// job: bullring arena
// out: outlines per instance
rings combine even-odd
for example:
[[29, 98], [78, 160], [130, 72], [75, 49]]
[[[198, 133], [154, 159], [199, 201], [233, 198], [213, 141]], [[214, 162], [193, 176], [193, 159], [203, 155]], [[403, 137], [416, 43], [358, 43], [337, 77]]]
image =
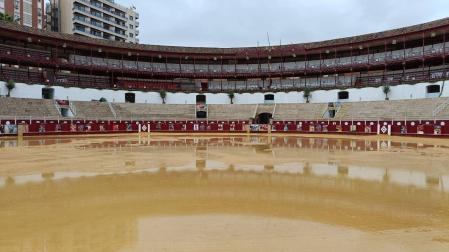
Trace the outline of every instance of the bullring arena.
[[205, 48], [127, 44], [31, 29], [11, 23], [0, 22], [0, 227], [0, 251], [307, 251], [449, 251], [449, 89], [446, 84], [449, 73], [449, 18], [383, 32], [319, 42], [278, 46], [238, 48]]

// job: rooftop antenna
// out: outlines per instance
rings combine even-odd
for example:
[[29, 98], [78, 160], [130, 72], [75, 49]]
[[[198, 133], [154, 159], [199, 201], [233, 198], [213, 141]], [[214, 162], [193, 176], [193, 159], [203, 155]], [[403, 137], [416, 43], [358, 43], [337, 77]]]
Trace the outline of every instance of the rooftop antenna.
[[269, 47], [271, 47], [270, 37], [268, 31], [267, 33], [267, 38]]

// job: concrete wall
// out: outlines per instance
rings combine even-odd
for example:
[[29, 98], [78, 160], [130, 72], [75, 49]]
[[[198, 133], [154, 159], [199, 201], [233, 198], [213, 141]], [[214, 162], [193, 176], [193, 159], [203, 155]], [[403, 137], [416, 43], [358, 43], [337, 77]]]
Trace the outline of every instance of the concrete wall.
[[[129, 91], [121, 90], [117, 91], [111, 90], [84, 89], [76, 88], [67, 88], [55, 86], [55, 99], [82, 101], [98, 100], [103, 97], [112, 102], [122, 103], [125, 102], [125, 94]], [[416, 99], [435, 97], [426, 93], [426, 86], [435, 84], [427, 83], [422, 83], [414, 85], [401, 85], [391, 87], [391, 92], [389, 96], [391, 100]], [[346, 89], [349, 93], [349, 99], [340, 101], [343, 102], [372, 101], [384, 100], [385, 96], [382, 91], [382, 87], [376, 88]], [[43, 85], [32, 85], [17, 83], [15, 88], [11, 93], [11, 97], [41, 99]], [[310, 100], [313, 103], [325, 103], [338, 101], [338, 93], [342, 90], [321, 90], [312, 92], [312, 96]], [[167, 104], [195, 104], [197, 93], [180, 93], [167, 93]], [[264, 97], [265, 93], [243, 93], [235, 95], [234, 104], [259, 104], [264, 103]], [[281, 92], [276, 93], [266, 93], [275, 95], [275, 103], [305, 103], [302, 92], [291, 92], [287, 93]], [[158, 92], [147, 92], [133, 91], [136, 95], [136, 103], [151, 103], [156, 104], [163, 103]], [[230, 100], [226, 93], [217, 94], [205, 93], [208, 104], [229, 104]], [[0, 95], [4, 96], [8, 93], [4, 82], [0, 82]], [[446, 86], [443, 90], [442, 97], [449, 97], [449, 86], [445, 85]], [[443, 86], [443, 82], [439, 82], [435, 85]]]

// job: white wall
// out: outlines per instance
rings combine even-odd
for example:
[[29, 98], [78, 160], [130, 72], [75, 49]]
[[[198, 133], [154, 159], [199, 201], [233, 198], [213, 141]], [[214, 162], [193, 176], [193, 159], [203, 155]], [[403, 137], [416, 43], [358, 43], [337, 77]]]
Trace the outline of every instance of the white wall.
[[[78, 101], [85, 101], [98, 100], [103, 97], [112, 102], [117, 102], [121, 103], [125, 102], [125, 94], [129, 91], [124, 91], [71, 88], [67, 88], [55, 86], [55, 99], [66, 99]], [[413, 99], [420, 99], [428, 97], [426, 87], [434, 84], [428, 83], [422, 83], [414, 85], [400, 85], [391, 87], [390, 100]], [[382, 87], [376, 88], [367, 88], [355, 89], [353, 88], [345, 90], [349, 92], [349, 99], [341, 102], [374, 101], [384, 100], [385, 96], [382, 91]], [[16, 87], [11, 93], [11, 97], [41, 99], [43, 85], [29, 85], [20, 83], [16, 83]], [[338, 92], [343, 90], [320, 90], [312, 92], [312, 96], [310, 100], [313, 103], [321, 103], [334, 102], [338, 101]], [[198, 93], [167, 93], [167, 98], [166, 100], [168, 104], [195, 104]], [[264, 93], [235, 93], [234, 104], [259, 104], [264, 103]], [[275, 103], [304, 103], [303, 92], [290, 92], [288, 93], [280, 92], [275, 94]], [[136, 103], [149, 103], [158, 104], [163, 103], [158, 92], [147, 92], [133, 91], [136, 95]], [[214, 94], [210, 93], [205, 93], [208, 104], [229, 104], [230, 100], [227, 93]], [[0, 82], [0, 95], [4, 96], [8, 93], [4, 82]], [[442, 97], [449, 97], [449, 85], [444, 86]], [[444, 82], [437, 82], [436, 85], [442, 86]]]

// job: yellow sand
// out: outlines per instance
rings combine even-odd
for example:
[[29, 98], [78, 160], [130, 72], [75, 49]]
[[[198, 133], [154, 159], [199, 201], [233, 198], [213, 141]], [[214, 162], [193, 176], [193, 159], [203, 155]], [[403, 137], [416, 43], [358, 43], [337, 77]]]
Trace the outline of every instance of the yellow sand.
[[0, 138], [0, 251], [35, 251], [39, 252], [94, 251], [142, 252], [147, 251], [392, 251], [449, 251], [449, 141], [435, 139], [358, 137], [300, 138], [296, 136], [257, 137], [235, 136], [224, 138], [209, 136], [152, 136], [111, 136], [101, 137], [31, 139], [17, 142]]

